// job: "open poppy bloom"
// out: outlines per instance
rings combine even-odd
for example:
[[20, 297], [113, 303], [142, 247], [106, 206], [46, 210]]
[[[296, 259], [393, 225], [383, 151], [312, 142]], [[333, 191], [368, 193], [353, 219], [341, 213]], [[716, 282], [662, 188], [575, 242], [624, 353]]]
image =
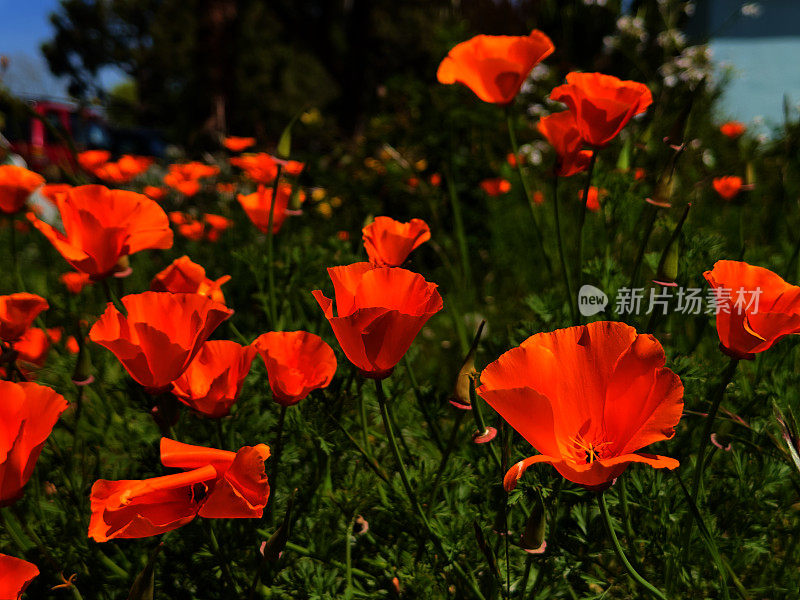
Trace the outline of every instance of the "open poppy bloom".
[[275, 401], [282, 406], [291, 406], [306, 398], [311, 391], [327, 387], [332, 379], [337, 367], [337, 360], [331, 347], [318, 336], [304, 331], [271, 332], [260, 335], [252, 344], [263, 360], [267, 371], [270, 385]]
[[192, 241], [201, 241], [205, 236], [205, 227], [203, 223], [192, 218], [191, 218], [184, 223], [179, 224], [177, 227], [178, 234]]
[[306, 164], [301, 162], [292, 160], [288, 160], [283, 162], [283, 170], [286, 174], [294, 176], [298, 176], [303, 170]]
[[428, 319], [444, 307], [436, 284], [427, 282], [421, 275], [399, 268], [374, 268], [370, 263], [362, 262], [327, 269], [334, 286], [336, 309], [334, 313], [334, 302], [318, 290], [312, 292], [330, 323], [335, 335], [348, 359], [368, 378], [381, 379], [389, 376], [396, 365], [407, 351], [416, 336]]
[[481, 386], [476, 390], [496, 411], [540, 453], [514, 464], [504, 477], [504, 488], [511, 491], [527, 468], [536, 463], [549, 462], [566, 479], [591, 489], [605, 489], [633, 462], [645, 463], [655, 468], [676, 468], [679, 462], [669, 457], [634, 453], [640, 448], [672, 437], [683, 410], [683, 386], [678, 376], [665, 366], [665, 354], [659, 342], [650, 334], [637, 334], [634, 328], [620, 322], [601, 321], [579, 326], [533, 335], [519, 346], [508, 351], [484, 369], [480, 376]]
[[92, 173], [98, 168], [111, 160], [111, 153], [106, 150], [87, 150], [78, 154], [77, 157], [79, 165], [86, 171]]
[[197, 161], [183, 164], [171, 164], [163, 180], [165, 184], [174, 189], [187, 196], [192, 196], [199, 192], [200, 188], [200, 179], [212, 177], [219, 173], [219, 168], [215, 166], [202, 163]]
[[54, 340], [43, 330], [39, 328], [29, 328], [18, 341], [13, 344], [13, 348], [17, 353], [17, 360], [36, 367], [41, 367], [45, 363], [51, 342], [55, 343], [59, 340]]
[[79, 294], [85, 286], [91, 284], [91, 280], [88, 274], [80, 272], [65, 272], [58, 278], [64, 285], [71, 294]]
[[196, 294], [183, 294], [144, 292], [145, 293], [123, 296], [122, 301], [127, 313], [124, 317], [110, 302], [103, 314], [89, 332], [90, 339], [111, 351], [124, 366], [133, 379], [153, 393], [163, 391], [184, 372], [203, 344], [216, 327], [231, 315], [233, 311], [207, 297]]
[[716, 298], [716, 324], [722, 350], [734, 358], [752, 359], [755, 354], [767, 350], [785, 336], [800, 333], [800, 287], [788, 283], [772, 271], [739, 261], [723, 260], [715, 263], [713, 270], [704, 272], [704, 277], [714, 290]]
[[507, 193], [511, 190], [511, 186], [510, 182], [502, 178], [489, 178], [491, 179], [486, 179], [480, 182], [480, 186], [486, 194], [492, 197], [496, 197]]
[[35, 227], [44, 234], [66, 261], [75, 269], [87, 274], [96, 281], [130, 268], [119, 263], [124, 257], [146, 249], [166, 249], [172, 246], [173, 236], [166, 213], [156, 202], [141, 194], [120, 190], [111, 190], [101, 185], [87, 185], [73, 188], [64, 194], [57, 197], [56, 201], [65, 233], [34, 217], [29, 217]]
[[271, 154], [263, 153], [250, 154], [230, 159], [230, 164], [241, 168], [250, 179], [258, 184], [265, 185], [269, 184], [277, 177], [278, 171], [278, 162]]
[[129, 155], [124, 155], [114, 162], [107, 162], [100, 165], [92, 170], [93, 174], [100, 179], [108, 183], [120, 184], [128, 182], [137, 176], [147, 171], [154, 161], [153, 158]]
[[[269, 226], [269, 215], [272, 203], [273, 188], [259, 185], [257, 191], [249, 195], [239, 194], [237, 199], [249, 218], [260, 231], [267, 233]], [[282, 183], [278, 186], [277, 201], [273, 213], [272, 233], [277, 234], [287, 216], [288, 203], [293, 189], [289, 184]]]
[[185, 469], [194, 469], [207, 465], [212, 465], [216, 472], [215, 478], [208, 483], [208, 493], [199, 506], [198, 516], [206, 518], [260, 518], [267, 503], [270, 491], [264, 464], [270, 455], [270, 448], [263, 443], [252, 446], [244, 446], [236, 453], [228, 451], [185, 444], [163, 437], [160, 444], [161, 460], [164, 466]]
[[39, 314], [50, 307], [44, 298], [37, 295], [23, 292], [0, 296], [0, 340], [10, 342], [18, 340], [28, 329]]
[[185, 525], [194, 519], [207, 492], [209, 483], [216, 478], [217, 472], [213, 465], [207, 464], [187, 472], [142, 480], [124, 480], [112, 481], [101, 479], [95, 482], [91, 489], [90, 498], [91, 515], [88, 536], [99, 543], [118, 538], [141, 538], [161, 534]]
[[195, 357], [181, 376], [172, 383], [172, 393], [179, 401], [209, 418], [219, 418], [229, 414], [231, 406], [236, 402], [245, 378], [249, 372], [256, 350], [250, 346], [242, 346], [236, 342], [224, 340], [205, 341]]
[[410, 253], [419, 246], [430, 239], [430, 229], [426, 222], [416, 217], [406, 224], [385, 216], [377, 216], [372, 223], [362, 229], [362, 236], [365, 249], [371, 263], [377, 266], [399, 266], [403, 264]]
[[720, 127], [720, 132], [727, 137], [733, 139], [737, 138], [744, 134], [746, 130], [745, 124], [737, 121], [732, 121], [724, 123]]
[[598, 73], [585, 73], [571, 72], [566, 75], [566, 84], [554, 88], [550, 95], [550, 99], [564, 103], [572, 114], [581, 136], [588, 145], [598, 148], [605, 146], [617, 135], [634, 116], [645, 112], [652, 102], [652, 94], [645, 85], [637, 82], [621, 80], [615, 77]]
[[50, 388], [29, 382], [15, 383], [8, 381], [0, 381], [0, 465], [0, 507], [12, 504], [22, 496], [24, 486], [28, 482], [43, 447], [61, 413], [68, 407], [67, 400]]
[[39, 187], [45, 184], [45, 179], [40, 175], [27, 169], [13, 165], [0, 165], [0, 213], [13, 214], [22, 210], [28, 197]]
[[209, 297], [216, 302], [224, 304], [225, 299], [220, 287], [232, 278], [227, 274], [214, 281], [206, 277], [205, 269], [200, 265], [192, 261], [188, 256], [184, 255], [174, 261], [167, 267], [154, 276], [150, 286], [151, 291], [160, 292], [185, 293], [198, 294]]
[[584, 143], [574, 117], [570, 111], [563, 111], [540, 118], [537, 128], [553, 147], [557, 154], [556, 173], [562, 177], [568, 177], [583, 171], [588, 167], [591, 156], [591, 152], [581, 149]]
[[718, 178], [714, 178], [712, 183], [715, 190], [722, 199], [729, 201], [736, 197], [743, 188], [743, 182], [741, 178], [737, 176], [725, 176]]
[[230, 136], [223, 139], [223, 146], [232, 152], [240, 152], [254, 145], [256, 141], [254, 137], [244, 137]]
[[554, 51], [554, 46], [551, 40], [541, 31], [534, 29], [529, 36], [502, 36], [478, 35], [453, 47], [441, 63], [437, 72], [438, 82], [445, 84], [460, 83], [468, 87], [483, 101], [498, 104], [508, 104], [514, 99], [531, 70]]
[[17, 600], [22, 596], [22, 594], [34, 578], [40, 574], [39, 569], [33, 564], [24, 560], [9, 556], [4, 554], [0, 554], [0, 599]]

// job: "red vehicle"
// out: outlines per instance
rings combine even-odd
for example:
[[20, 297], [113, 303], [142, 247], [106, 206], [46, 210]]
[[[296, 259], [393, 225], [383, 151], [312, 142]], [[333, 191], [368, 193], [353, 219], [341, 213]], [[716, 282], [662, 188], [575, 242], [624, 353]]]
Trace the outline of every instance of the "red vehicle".
[[31, 108], [47, 122], [52, 128], [46, 126], [42, 120], [15, 111], [10, 107], [0, 106], [0, 112], [5, 116], [5, 127], [2, 133], [9, 139], [11, 151], [22, 156], [30, 168], [39, 172], [56, 167], [69, 171], [75, 171], [77, 167], [65, 138], [72, 138], [78, 151], [90, 149], [108, 149], [111, 143], [108, 127], [101, 115], [95, 111], [65, 103], [46, 100], [35, 100], [30, 102]]

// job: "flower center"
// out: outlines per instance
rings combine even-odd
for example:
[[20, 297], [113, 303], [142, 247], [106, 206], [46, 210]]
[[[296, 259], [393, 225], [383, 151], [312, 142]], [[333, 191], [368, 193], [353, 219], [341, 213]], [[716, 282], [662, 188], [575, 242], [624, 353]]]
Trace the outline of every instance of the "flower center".
[[607, 441], [603, 442], [599, 442], [587, 441], [579, 434], [568, 439], [573, 443], [578, 459], [583, 459], [586, 464], [591, 464], [595, 461], [605, 457], [605, 452], [604, 447], [611, 443]]

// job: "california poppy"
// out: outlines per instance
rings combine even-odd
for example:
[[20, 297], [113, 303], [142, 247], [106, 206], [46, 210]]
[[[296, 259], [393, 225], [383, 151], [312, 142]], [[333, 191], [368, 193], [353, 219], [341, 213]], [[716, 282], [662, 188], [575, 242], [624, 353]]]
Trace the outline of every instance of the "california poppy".
[[87, 185], [73, 188], [56, 200], [64, 229], [64, 233], [41, 220], [31, 217], [34, 226], [46, 236], [56, 249], [73, 268], [87, 274], [95, 281], [126, 269], [120, 262], [121, 258], [146, 249], [166, 249], [172, 246], [173, 236], [166, 213], [156, 202], [141, 194], [120, 190], [111, 190], [101, 185]]
[[[256, 227], [264, 233], [268, 232], [269, 222], [269, 215], [272, 203], [273, 189], [260, 184], [256, 192], [248, 195], [239, 194], [237, 198], [240, 204]], [[273, 221], [272, 231], [275, 235], [280, 229], [287, 216], [288, 205], [292, 190], [289, 184], [282, 183], [278, 186], [277, 201], [273, 213]]]
[[511, 185], [510, 182], [502, 178], [493, 178], [489, 179], [486, 179], [480, 182], [480, 186], [487, 195], [495, 197], [508, 193], [511, 189]]
[[[607, 194], [607, 190], [598, 188], [594, 186], [590, 186], [588, 190], [586, 205], [587, 210], [594, 212], [599, 212], [600, 208], [600, 198], [606, 194]], [[578, 195], [579, 199], [583, 199], [584, 190], [579, 190]]]
[[223, 146], [232, 152], [240, 152], [254, 145], [256, 141], [254, 137], [244, 137], [230, 136], [223, 139]]
[[483, 101], [498, 104], [508, 104], [514, 99], [531, 70], [554, 51], [553, 43], [543, 32], [534, 29], [529, 36], [502, 36], [478, 35], [453, 47], [438, 67], [437, 78], [440, 83], [449, 84], [458, 82], [468, 87]]
[[150, 198], [156, 201], [158, 201], [164, 198], [166, 194], [166, 190], [160, 187], [149, 185], [144, 187], [143, 193]]
[[111, 153], [106, 150], [88, 150], [78, 154], [77, 157], [79, 165], [85, 170], [91, 173], [97, 168], [110, 161], [111, 157]]
[[722, 350], [735, 358], [752, 359], [755, 354], [767, 350], [785, 336], [800, 333], [800, 287], [788, 283], [770, 270], [738, 261], [724, 260], [715, 263], [713, 270], [704, 272], [704, 276], [714, 291], [716, 299], [716, 324]]
[[504, 488], [511, 491], [527, 467], [540, 462], [551, 463], [562, 476], [587, 488], [604, 489], [633, 462], [645, 463], [656, 468], [676, 468], [679, 462], [669, 457], [634, 453], [640, 448], [672, 437], [683, 410], [683, 386], [679, 377], [665, 366], [665, 353], [653, 335], [637, 333], [634, 328], [620, 322], [601, 321], [579, 326], [533, 335], [519, 346], [508, 351], [484, 369], [480, 376], [481, 384], [477, 391], [496, 411], [540, 453], [515, 464], [505, 475]]
[[3, 554], [0, 554], [0, 599], [14, 600], [18, 600], [34, 578], [39, 575], [39, 569], [33, 564], [24, 560]]
[[88, 536], [99, 543], [118, 538], [140, 538], [161, 534], [185, 525], [194, 519], [208, 490], [208, 484], [216, 479], [217, 471], [211, 464], [207, 463], [188, 472], [141, 480], [126, 480], [112, 481], [101, 479], [95, 482], [91, 489], [90, 498], [91, 517], [88, 532]]
[[568, 177], [583, 171], [587, 168], [591, 157], [591, 152], [581, 149], [584, 143], [575, 121], [573, 114], [569, 111], [564, 111], [540, 118], [537, 128], [553, 147], [557, 154], [556, 173], [562, 177]]
[[294, 176], [298, 176], [303, 170], [306, 164], [301, 162], [292, 160], [288, 160], [283, 162], [283, 170], [286, 174]]
[[104, 163], [93, 169], [93, 174], [100, 179], [108, 183], [120, 184], [128, 182], [137, 176], [147, 171], [154, 161], [152, 158], [139, 156], [128, 155], [124, 155], [116, 161]]
[[598, 73], [585, 73], [571, 72], [566, 75], [566, 84], [556, 87], [550, 94], [550, 99], [565, 103], [569, 111], [573, 116], [581, 136], [588, 145], [598, 148], [607, 145], [624, 127], [634, 116], [645, 112], [652, 102], [652, 94], [645, 85], [637, 82], [621, 80], [615, 77]]
[[22, 496], [23, 488], [28, 481], [43, 447], [61, 413], [68, 407], [67, 400], [50, 388], [29, 382], [15, 383], [8, 381], [0, 381], [0, 425], [0, 507], [12, 504]]
[[183, 164], [171, 164], [163, 181], [167, 185], [187, 196], [194, 196], [200, 189], [200, 179], [211, 177], [219, 174], [219, 168], [215, 166], [202, 163], [197, 161]]
[[430, 229], [426, 222], [420, 219], [416, 218], [406, 223], [400, 222], [385, 216], [378, 216], [367, 226], [362, 229], [362, 236], [365, 249], [371, 263], [377, 266], [399, 266], [403, 264], [410, 253], [419, 246], [430, 239]]
[[720, 127], [720, 132], [727, 137], [733, 139], [737, 138], [744, 134], [746, 130], [745, 124], [737, 121], [732, 121], [724, 123]]
[[724, 177], [714, 178], [712, 183], [715, 190], [722, 199], [729, 201], [738, 195], [742, 188], [743, 180], [737, 176], [722, 176]]
[[388, 377], [428, 319], [444, 307], [436, 284], [427, 282], [421, 275], [399, 268], [374, 268], [368, 263], [363, 262], [328, 269], [335, 291], [336, 309], [334, 313], [334, 301], [328, 298], [319, 290], [312, 292], [330, 323], [335, 335], [348, 359], [367, 377], [377, 379]]
[[103, 314], [89, 332], [90, 339], [111, 351], [136, 381], [152, 392], [163, 391], [184, 372], [203, 344], [216, 327], [231, 315], [233, 311], [207, 297], [196, 294], [183, 294], [144, 292], [145, 293], [123, 296], [122, 301], [127, 313], [124, 317], [110, 302]]
[[13, 342], [20, 338], [31, 325], [37, 316], [43, 311], [49, 308], [47, 301], [38, 295], [27, 293], [16, 293], [0, 296], [0, 341]]
[[256, 183], [263, 185], [269, 184], [277, 177], [278, 171], [278, 161], [272, 156], [266, 153], [256, 153], [230, 159], [230, 164], [243, 169], [247, 176]]
[[39, 368], [44, 365], [52, 341], [56, 343], [45, 331], [39, 328], [29, 328], [20, 339], [13, 344], [13, 348], [17, 353], [17, 360]]
[[263, 443], [252, 446], [244, 446], [236, 453], [228, 451], [185, 444], [166, 438], [161, 438], [161, 460], [164, 466], [185, 469], [195, 469], [203, 465], [212, 465], [216, 472], [216, 478], [208, 483], [209, 489], [199, 508], [198, 515], [205, 518], [260, 518], [267, 503], [270, 491], [264, 464], [270, 455], [270, 448]]
[[193, 241], [200, 241], [204, 239], [205, 235], [205, 227], [203, 223], [192, 218], [190, 218], [187, 222], [179, 224], [177, 228], [179, 235]]
[[206, 234], [206, 239], [213, 242], [218, 241], [222, 233], [233, 226], [233, 221], [223, 216], [214, 214], [203, 214], [203, 220], [208, 227], [208, 230]]
[[231, 406], [236, 402], [245, 378], [249, 372], [256, 350], [250, 346], [242, 346], [236, 342], [224, 340], [214, 340], [205, 342], [185, 371], [172, 384], [172, 394], [184, 404], [209, 418], [219, 418], [229, 414]]
[[65, 286], [70, 293], [75, 294], [79, 294], [85, 286], [91, 284], [91, 278], [87, 273], [77, 272], [68, 272], [63, 274], [58, 278]]
[[168, 267], [156, 274], [151, 282], [150, 289], [156, 292], [191, 293], [207, 296], [216, 302], [224, 304], [225, 299], [220, 287], [232, 278], [227, 274], [214, 281], [206, 277], [205, 269], [200, 265], [192, 261], [188, 256], [184, 255], [171, 263]]
[[14, 214], [22, 210], [28, 197], [39, 187], [45, 184], [45, 179], [40, 175], [27, 169], [14, 165], [0, 165], [0, 213]]
[[289, 406], [296, 404], [306, 397], [313, 390], [327, 387], [332, 379], [337, 367], [337, 360], [331, 347], [318, 336], [304, 331], [271, 332], [260, 335], [252, 344], [264, 361], [273, 397], [278, 404]]

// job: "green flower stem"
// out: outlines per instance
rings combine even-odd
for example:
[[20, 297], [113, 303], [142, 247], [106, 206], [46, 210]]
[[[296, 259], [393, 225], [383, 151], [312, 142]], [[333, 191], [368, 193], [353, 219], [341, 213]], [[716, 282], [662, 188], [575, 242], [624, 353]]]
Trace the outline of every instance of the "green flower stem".
[[436, 498], [441, 481], [443, 475], [453, 450], [458, 439], [458, 435], [462, 422], [465, 417], [466, 410], [459, 410], [451, 430], [450, 436], [444, 451], [441, 457], [428, 502], [428, 511], [430, 511], [435, 504]]
[[582, 284], [583, 254], [583, 231], [586, 217], [588, 196], [591, 185], [592, 178], [597, 159], [598, 150], [594, 149], [591, 154], [586, 181], [581, 202], [581, 207], [579, 211], [579, 216], [577, 236], [577, 258], [576, 273], [577, 289], [580, 290]]
[[397, 442], [381, 380], [376, 378], [376, 391], [383, 421], [392, 452], [398, 467], [402, 482], [409, 500], [419, 516], [430, 537], [438, 549], [453, 567], [460, 579], [466, 583], [478, 600], [485, 600], [485, 599], [472, 576], [467, 574], [458, 562], [454, 561], [449, 551], [445, 548], [442, 540], [437, 533], [433, 530], [426, 514], [418, 500], [416, 495], [410, 483], [405, 465], [400, 454]]
[[267, 250], [269, 297], [269, 301], [270, 313], [269, 317], [272, 328], [278, 330], [277, 303], [276, 299], [274, 273], [274, 235], [273, 230], [274, 214], [277, 197], [282, 166], [278, 164], [275, 178], [272, 189], [272, 195], [267, 228]]
[[658, 207], [652, 205], [648, 203], [646, 209], [649, 214], [644, 236], [641, 242], [629, 283], [629, 288], [634, 288], [637, 284], [648, 242], [652, 234], [658, 213]]
[[15, 219], [14, 221], [13, 215], [10, 221], [10, 248], [13, 265], [18, 290], [18, 292], [22, 292], [26, 291], [19, 266], [18, 248], [17, 250]]
[[662, 600], [666, 600], [665, 594], [651, 584], [639, 574], [627, 558], [621, 546], [617, 537], [610, 517], [605, 499], [604, 492], [598, 493], [598, 501], [601, 513], [608, 533], [617, 556], [633, 579], [640, 585], [649, 591], [653, 596]]
[[468, 248], [461, 210], [459, 197], [456, 190], [454, 178], [449, 168], [445, 173], [447, 188], [451, 203], [456, 234], [461, 262], [462, 278], [462, 284], [465, 290], [470, 288], [472, 279]]
[[[271, 470], [269, 476], [269, 483], [272, 490], [277, 490], [277, 481], [280, 469], [280, 462], [283, 446], [283, 432], [285, 421], [287, 407], [282, 405], [280, 411], [275, 437], [276, 450], [271, 462]], [[273, 494], [270, 494], [269, 502], [266, 509], [267, 513], [265, 516], [268, 523], [272, 523], [273, 510], [274, 505]]]
[[549, 275], [552, 275], [552, 267], [544, 246], [541, 229], [539, 225], [534, 206], [532, 194], [525, 177], [522, 163], [519, 157], [519, 151], [512, 114], [511, 115], [510, 105], [506, 105], [506, 123], [509, 137], [509, 141], [515, 160], [516, 167], [523, 189], [526, 201], [530, 210], [533, 223], [533, 229], [536, 242]]
[[558, 200], [558, 183], [559, 179], [558, 175], [554, 173], [553, 177], [552, 192], [552, 196], [554, 220], [560, 263], [567, 296], [571, 319], [574, 326], [579, 324], [576, 305], [577, 300], [573, 295], [570, 282], [570, 277], [565, 255], [560, 224], [560, 220]]

